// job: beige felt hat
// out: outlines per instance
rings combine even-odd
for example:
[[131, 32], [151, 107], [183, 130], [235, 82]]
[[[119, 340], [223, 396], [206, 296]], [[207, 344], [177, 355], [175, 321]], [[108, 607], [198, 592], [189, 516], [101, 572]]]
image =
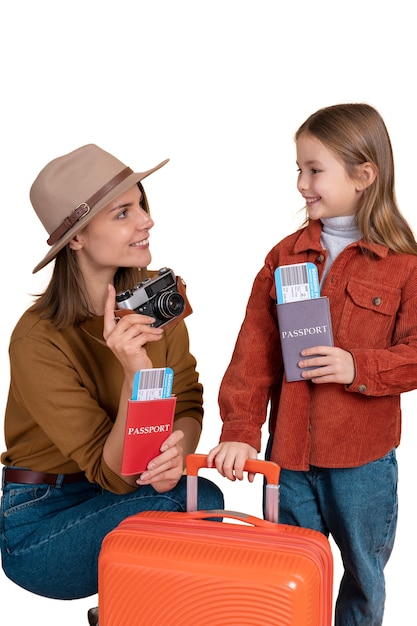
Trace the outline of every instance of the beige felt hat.
[[37, 272], [55, 258], [57, 254], [74, 236], [80, 229], [87, 225], [98, 212], [131, 187], [167, 163], [169, 159], [144, 172], [136, 173], [112, 155], [93, 144], [89, 144], [75, 150], [48, 163], [38, 175], [30, 190], [30, 199], [36, 213], [49, 235], [47, 242], [51, 247], [48, 253], [32, 272]]

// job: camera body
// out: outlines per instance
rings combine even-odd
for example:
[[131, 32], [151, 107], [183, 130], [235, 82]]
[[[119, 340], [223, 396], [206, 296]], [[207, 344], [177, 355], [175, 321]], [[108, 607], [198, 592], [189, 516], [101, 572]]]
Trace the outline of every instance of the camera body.
[[129, 309], [141, 315], [148, 315], [155, 318], [155, 322], [151, 325], [154, 327], [160, 327], [179, 316], [184, 312], [186, 304], [184, 297], [178, 290], [177, 285], [177, 278], [172, 270], [168, 268], [161, 268], [156, 276], [149, 278], [135, 286], [133, 289], [118, 293], [116, 296], [116, 301], [118, 309]]

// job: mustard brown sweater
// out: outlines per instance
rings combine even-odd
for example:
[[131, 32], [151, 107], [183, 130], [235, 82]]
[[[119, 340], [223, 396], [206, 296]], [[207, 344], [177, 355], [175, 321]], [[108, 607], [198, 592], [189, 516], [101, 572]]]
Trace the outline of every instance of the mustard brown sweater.
[[[79, 326], [59, 331], [47, 320], [42, 320], [30, 309], [23, 314], [13, 331], [9, 347], [10, 365], [10, 386], [5, 416], [5, 438], [7, 450], [0, 456], [3, 465], [23, 467], [38, 471], [54, 473], [69, 473], [85, 471], [88, 479], [115, 493], [127, 493], [134, 490], [107, 466], [103, 459], [103, 447], [117, 414], [123, 374], [120, 364], [103, 340], [103, 317], [92, 317]], [[175, 325], [166, 328], [163, 339], [146, 347], [154, 367], [171, 367], [174, 371], [174, 393], [177, 397], [175, 420], [186, 415], [202, 423], [202, 386], [199, 382], [195, 359], [189, 351], [189, 338], [185, 323], [181, 321]]]

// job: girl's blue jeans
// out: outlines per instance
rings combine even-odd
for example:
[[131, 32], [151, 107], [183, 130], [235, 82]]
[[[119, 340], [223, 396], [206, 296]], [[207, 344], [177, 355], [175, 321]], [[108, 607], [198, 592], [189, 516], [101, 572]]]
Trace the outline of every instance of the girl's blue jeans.
[[[335, 608], [335, 626], [381, 626], [383, 619], [385, 596], [384, 568], [393, 550], [398, 510], [397, 490], [398, 472], [395, 449], [382, 458], [359, 467], [336, 469], [312, 467], [306, 472], [299, 471], [281, 470], [280, 481], [280, 500], [279, 519], [281, 523], [311, 528], [321, 532], [327, 536], [331, 535], [340, 550], [344, 569]], [[268, 457], [271, 442], [266, 452]]]
[[[60, 476], [55, 486], [8, 483], [4, 485], [1, 504], [0, 541], [3, 568], [7, 576], [18, 585], [36, 594], [57, 599], [75, 599], [97, 594], [98, 558], [103, 538], [126, 517], [146, 510], [186, 511], [186, 479], [184, 475], [175, 488], [165, 493], [158, 493], [150, 486], [144, 486], [129, 495], [117, 495], [105, 490], [98, 485], [84, 481], [62, 485]], [[198, 509], [224, 509], [223, 493], [215, 484], [204, 478], [198, 477]]]

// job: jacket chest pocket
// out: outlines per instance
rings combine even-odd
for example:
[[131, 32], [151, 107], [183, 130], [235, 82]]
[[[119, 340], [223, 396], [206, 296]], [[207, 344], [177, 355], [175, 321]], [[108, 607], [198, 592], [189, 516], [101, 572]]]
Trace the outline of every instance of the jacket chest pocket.
[[338, 340], [341, 346], [348, 350], [352, 348], [385, 348], [392, 345], [392, 338], [395, 326], [397, 313], [401, 300], [401, 293], [399, 289], [385, 285], [372, 284], [368, 281], [362, 281], [358, 279], [350, 280], [346, 288], [346, 297], [337, 334]]

